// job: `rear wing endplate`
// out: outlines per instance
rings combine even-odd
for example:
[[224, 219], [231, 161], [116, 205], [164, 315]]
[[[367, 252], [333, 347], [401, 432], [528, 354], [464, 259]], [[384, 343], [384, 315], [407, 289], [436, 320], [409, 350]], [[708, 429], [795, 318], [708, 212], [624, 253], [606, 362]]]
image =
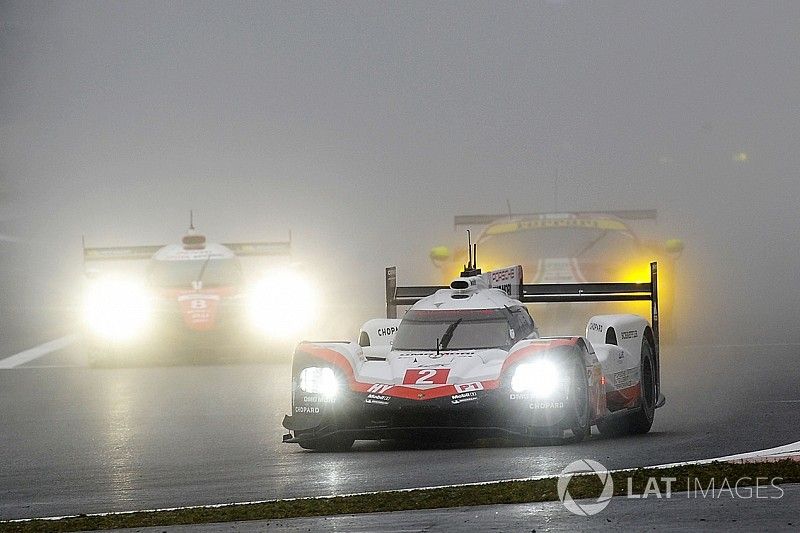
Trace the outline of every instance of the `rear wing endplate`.
[[509, 219], [522, 218], [539, 216], [573, 214], [576, 215], [606, 215], [625, 220], [655, 220], [657, 217], [657, 210], [612, 210], [610, 211], [601, 211], [546, 213], [515, 213], [493, 214], [465, 215], [458, 215], [454, 217], [454, 225], [456, 229], [461, 226], [488, 225], [500, 220]]
[[[650, 262], [650, 283], [635, 283], [615, 282], [548, 284], [522, 284], [519, 299], [522, 303], [564, 303], [630, 301], [651, 301], [651, 320], [656, 354], [659, 354], [659, 318], [658, 295], [658, 275], [657, 262]], [[386, 318], [397, 318], [397, 307], [403, 305], [412, 305], [421, 299], [434, 294], [437, 290], [447, 288], [446, 286], [397, 286], [396, 267], [388, 267], [385, 272], [386, 304]]]

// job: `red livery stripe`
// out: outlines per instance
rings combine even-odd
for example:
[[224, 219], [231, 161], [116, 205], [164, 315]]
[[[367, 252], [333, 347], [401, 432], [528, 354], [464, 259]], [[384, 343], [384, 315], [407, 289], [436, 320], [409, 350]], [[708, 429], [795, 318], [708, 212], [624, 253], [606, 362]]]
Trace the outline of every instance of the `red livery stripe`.
[[563, 346], [572, 346], [576, 345], [580, 337], [567, 338], [549, 339], [535, 342], [526, 347], [519, 350], [513, 353], [504, 361], [501, 373], [519, 361], [541, 352], [544, 352], [553, 348]]
[[[382, 395], [419, 401], [429, 400], [458, 394], [462, 392], [456, 385], [445, 385], [426, 388], [384, 384], [389, 388], [383, 389], [380, 383], [368, 383], [357, 381], [352, 368], [347, 359], [337, 351], [317, 345], [308, 343], [302, 343], [298, 350], [332, 364], [343, 371], [348, 380], [350, 389], [356, 392], [367, 393], [372, 392]], [[499, 380], [487, 380], [480, 382], [483, 390], [496, 389], [499, 385]]]

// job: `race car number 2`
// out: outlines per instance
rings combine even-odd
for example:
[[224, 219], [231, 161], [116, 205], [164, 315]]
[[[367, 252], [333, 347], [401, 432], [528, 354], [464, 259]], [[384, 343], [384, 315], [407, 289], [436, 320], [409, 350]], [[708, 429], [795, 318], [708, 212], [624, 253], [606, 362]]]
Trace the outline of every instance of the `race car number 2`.
[[405, 384], [422, 385], [435, 385], [446, 384], [450, 369], [410, 369], [406, 370], [403, 383]]

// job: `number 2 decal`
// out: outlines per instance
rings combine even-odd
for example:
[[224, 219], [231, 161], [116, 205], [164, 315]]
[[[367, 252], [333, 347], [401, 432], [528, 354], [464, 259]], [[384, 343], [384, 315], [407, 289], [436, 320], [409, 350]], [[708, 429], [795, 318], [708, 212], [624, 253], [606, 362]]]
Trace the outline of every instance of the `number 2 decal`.
[[423, 369], [419, 371], [419, 376], [415, 384], [420, 385], [431, 385], [436, 384], [430, 379], [436, 376], [436, 369]]
[[405, 374], [403, 382], [405, 384], [420, 385], [439, 385], [446, 384], [450, 369], [408, 369]]

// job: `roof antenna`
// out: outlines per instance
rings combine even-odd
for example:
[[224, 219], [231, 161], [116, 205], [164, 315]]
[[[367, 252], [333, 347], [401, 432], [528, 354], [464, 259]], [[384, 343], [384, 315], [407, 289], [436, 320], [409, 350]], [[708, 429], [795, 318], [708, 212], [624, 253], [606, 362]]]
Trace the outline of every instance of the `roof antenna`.
[[468, 238], [468, 247], [469, 261], [467, 267], [470, 270], [474, 269], [473, 268], [473, 263], [471, 236], [471, 232], [468, 228], [467, 230]]
[[193, 222], [193, 210], [190, 210], [190, 224], [189, 229], [190, 231], [194, 231], [195, 229]]
[[467, 277], [480, 275], [482, 270], [477, 267], [477, 243], [473, 244], [471, 240], [471, 234], [470, 230], [467, 230], [468, 238], [468, 262], [461, 274], [461, 277]]

